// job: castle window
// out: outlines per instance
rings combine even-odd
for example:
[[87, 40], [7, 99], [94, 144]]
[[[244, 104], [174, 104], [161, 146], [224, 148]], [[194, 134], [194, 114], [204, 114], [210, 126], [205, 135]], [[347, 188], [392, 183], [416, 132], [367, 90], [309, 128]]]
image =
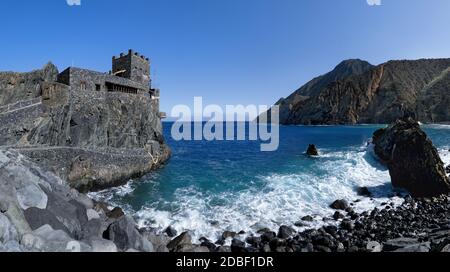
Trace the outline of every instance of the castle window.
[[81, 82], [80, 85], [80, 89], [82, 90], [86, 90], [86, 82]]
[[96, 85], [96, 91], [100, 91], [101, 89], [101, 85], [97, 84]]

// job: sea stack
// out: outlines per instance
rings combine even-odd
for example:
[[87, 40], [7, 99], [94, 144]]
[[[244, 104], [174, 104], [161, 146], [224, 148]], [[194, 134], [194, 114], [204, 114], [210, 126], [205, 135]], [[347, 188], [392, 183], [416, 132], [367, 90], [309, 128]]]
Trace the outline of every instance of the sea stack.
[[310, 156], [319, 156], [319, 153], [316, 146], [314, 144], [310, 144], [308, 147], [307, 151], [307, 155]]
[[414, 198], [427, 197], [436, 197], [450, 192], [450, 181], [446, 174], [443, 163], [439, 156], [437, 149], [434, 147], [432, 142], [421, 129], [419, 124], [410, 118], [406, 119], [398, 120], [392, 124], [387, 128], [378, 130], [374, 133], [373, 140], [376, 155], [388, 166], [392, 183], [394, 187], [406, 189]]

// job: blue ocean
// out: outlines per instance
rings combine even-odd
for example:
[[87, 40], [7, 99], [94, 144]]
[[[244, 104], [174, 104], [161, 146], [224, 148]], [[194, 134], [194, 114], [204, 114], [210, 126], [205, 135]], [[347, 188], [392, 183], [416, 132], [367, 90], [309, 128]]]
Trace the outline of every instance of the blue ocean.
[[[171, 123], [164, 123], [164, 131], [166, 139], [173, 152], [172, 158], [165, 167], [138, 180], [133, 180], [123, 186], [91, 194], [94, 198], [108, 201], [134, 214], [141, 227], [149, 227], [162, 230], [171, 225], [178, 231], [192, 231], [195, 240], [203, 236], [214, 240], [225, 230], [252, 233], [262, 228], [278, 229], [281, 224], [293, 225], [306, 215], [312, 215], [317, 220], [297, 229], [319, 226], [335, 212], [327, 206], [336, 199], [346, 199], [354, 204], [355, 211], [367, 210], [385, 203], [401, 204], [401, 200], [390, 185], [389, 171], [375, 159], [372, 146], [368, 144], [374, 131], [384, 125], [336, 126], [280, 126], [280, 146], [276, 152], [261, 152], [259, 141], [174, 141], [171, 136]], [[450, 126], [442, 125], [428, 125], [423, 128], [438, 148], [445, 165], [450, 164]], [[309, 144], [316, 144], [321, 155], [315, 159], [304, 155]], [[361, 186], [367, 186], [373, 195], [372, 199], [358, 196], [356, 189]]]

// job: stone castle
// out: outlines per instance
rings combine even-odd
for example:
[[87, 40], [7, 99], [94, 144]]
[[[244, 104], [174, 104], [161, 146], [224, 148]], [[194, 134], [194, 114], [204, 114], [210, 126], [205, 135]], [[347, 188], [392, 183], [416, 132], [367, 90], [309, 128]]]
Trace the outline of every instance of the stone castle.
[[152, 88], [149, 59], [129, 49], [128, 53], [112, 58], [112, 71], [104, 73], [78, 68], [70, 67], [61, 72], [52, 63], [48, 63], [41, 69], [23, 73], [13, 72], [0, 72], [0, 139], [0, 148], [16, 150], [34, 162], [57, 174], [75, 188], [81, 191], [98, 190], [121, 184], [132, 178], [139, 177], [163, 165], [170, 158], [170, 149], [165, 143], [161, 120], [166, 115], [160, 112], [159, 101], [159, 89]]
[[70, 86], [73, 88], [81, 90], [103, 91], [114, 92], [121, 92], [133, 94], [138, 94], [149, 95], [155, 98], [159, 98], [159, 90], [151, 88], [150, 67], [150, 62], [148, 58], [130, 49], [127, 54], [121, 53], [119, 57], [113, 56], [112, 59], [112, 70], [108, 73], [103, 73], [80, 68], [70, 67], [65, 70], [58, 75], [57, 82]]

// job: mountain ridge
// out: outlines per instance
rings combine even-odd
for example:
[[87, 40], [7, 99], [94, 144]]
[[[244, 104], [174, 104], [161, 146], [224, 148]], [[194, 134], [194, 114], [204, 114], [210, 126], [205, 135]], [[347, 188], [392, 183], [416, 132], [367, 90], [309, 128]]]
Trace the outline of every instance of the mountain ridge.
[[450, 73], [446, 70], [450, 68], [450, 59], [445, 58], [437, 59], [399, 60], [392, 60], [375, 66], [365, 61], [358, 59], [345, 60], [339, 64], [331, 71], [308, 82], [285, 99], [281, 99], [276, 103], [280, 108], [280, 123], [288, 125], [301, 124], [305, 125], [334, 124], [383, 123], [389, 123], [403, 117], [409, 117], [426, 123], [450, 121], [450, 110], [445, 102], [449, 100]]

